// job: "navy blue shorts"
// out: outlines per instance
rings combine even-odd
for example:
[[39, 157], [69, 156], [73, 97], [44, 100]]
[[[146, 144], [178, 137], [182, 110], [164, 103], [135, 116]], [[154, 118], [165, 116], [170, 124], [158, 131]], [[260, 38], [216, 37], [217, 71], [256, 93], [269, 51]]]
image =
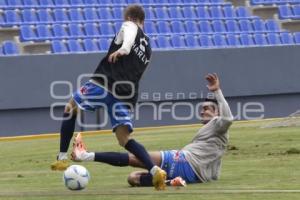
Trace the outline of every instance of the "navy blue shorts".
[[183, 152], [175, 150], [172, 150], [168, 151], [161, 151], [161, 155], [162, 159], [161, 168], [166, 171], [167, 175], [167, 179], [172, 179], [178, 176], [182, 177], [187, 183], [196, 183], [200, 182], [199, 178], [197, 176], [186, 159], [183, 153]]
[[131, 119], [131, 115], [132, 113], [130, 107], [123, 102], [116, 98], [109, 92], [101, 86], [97, 85], [90, 81], [88, 81], [78, 90], [73, 94], [73, 98], [80, 109], [90, 111], [94, 111], [100, 107], [104, 107], [107, 111], [107, 113], [110, 119], [112, 127], [114, 132], [117, 127], [121, 125], [125, 125], [128, 126], [129, 133], [133, 131], [133, 127]]

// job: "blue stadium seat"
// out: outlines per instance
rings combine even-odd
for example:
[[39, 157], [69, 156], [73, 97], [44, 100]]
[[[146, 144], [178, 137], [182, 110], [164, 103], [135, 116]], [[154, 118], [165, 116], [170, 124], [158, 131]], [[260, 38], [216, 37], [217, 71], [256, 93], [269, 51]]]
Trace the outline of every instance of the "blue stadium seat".
[[27, 6], [34, 7], [39, 5], [38, 0], [23, 0], [23, 3], [25, 7]]
[[67, 48], [64, 42], [63, 42], [59, 40], [54, 40], [53, 42], [52, 40], [52, 45], [51, 49], [52, 47], [52, 52], [55, 53], [64, 53], [68, 52]]
[[64, 7], [69, 5], [69, 0], [54, 0], [53, 3], [54, 1], [55, 5], [60, 6], [64, 6]]
[[224, 16], [224, 17], [229, 19], [234, 18], [236, 18], [237, 17], [235, 11], [234, 7], [232, 6], [225, 6], [224, 8], [223, 6]]
[[140, 0], [127, 0], [128, 2], [128, 4], [137, 4], [141, 3]]
[[165, 21], [158, 21], [157, 24], [158, 28], [158, 32], [161, 33], [171, 33], [171, 31], [169, 23]]
[[5, 55], [16, 55], [20, 53], [19, 50], [19, 49], [15, 42], [9, 41], [5, 41], [2, 43], [3, 53]]
[[224, 17], [222, 10], [222, 7], [220, 6], [211, 6], [209, 10], [210, 10], [210, 16], [215, 19], [225, 18]]
[[198, 47], [200, 46], [199, 43], [197, 36], [193, 35], [185, 35], [185, 39], [187, 46], [187, 47], [192, 48]]
[[283, 44], [290, 45], [290, 44], [294, 44], [294, 39], [291, 33], [287, 32], [282, 32], [284, 33], [280, 33], [280, 37], [282, 45]]
[[200, 32], [203, 33], [211, 33], [212, 32], [212, 28], [209, 22], [207, 21], [200, 21], [199, 24], [200, 28]]
[[50, 10], [44, 9], [39, 9], [37, 12], [39, 21], [42, 22], [53, 22], [53, 18], [49, 11]]
[[206, 48], [215, 46], [214, 45], [212, 39], [209, 35], [201, 35], [199, 36], [200, 46]]
[[68, 22], [69, 20], [67, 14], [67, 10], [64, 8], [57, 8], [59, 9], [54, 9], [53, 14], [54, 12], [54, 17], [55, 21], [60, 22]]
[[53, 33], [55, 38], [68, 38], [69, 36], [64, 25], [60, 24], [54, 24], [52, 27]]
[[297, 33], [294, 33], [295, 42], [298, 44], [300, 44], [300, 32], [295, 32]]
[[275, 33], [268, 33], [267, 36], [268, 44], [272, 45], [276, 45], [281, 44], [281, 43], [280, 39], [279, 34]]
[[116, 20], [117, 19], [121, 19], [119, 20], [123, 19], [123, 14], [124, 8], [122, 7], [114, 7], [113, 10], [113, 14]]
[[84, 50], [88, 52], [98, 52], [100, 50], [95, 40], [91, 39], [84, 39], [83, 43], [84, 47]]
[[263, 46], [264, 46], [268, 45], [265, 35], [266, 34], [260, 33], [255, 33], [254, 36], [254, 40], [256, 45]]
[[123, 21], [116, 21], [114, 24], [114, 26], [117, 34], [118, 31], [119, 32], [123, 23]]
[[266, 29], [264, 21], [261, 19], [254, 19], [253, 22], [253, 24], [255, 32], [266, 32]]
[[76, 21], [80, 22], [84, 21], [84, 18], [82, 13], [82, 9], [78, 8], [73, 8], [69, 10], [69, 14], [71, 22], [72, 21]]
[[31, 22], [37, 22], [38, 20], [37, 21], [37, 16], [35, 10], [29, 9], [25, 9], [23, 10], [22, 11], [22, 19], [23, 19], [22, 21], [26, 23]]
[[152, 49], [157, 49], [158, 47], [157, 43], [156, 39], [157, 41], [156, 37], [152, 37], [150, 40], [151, 45], [150, 43]]
[[84, 4], [91, 5], [98, 5], [98, 0], [84, 0]]
[[20, 40], [23, 41], [29, 41], [36, 40], [37, 38], [37, 36], [35, 32], [33, 27], [29, 25], [24, 25], [20, 27]]
[[170, 6], [169, 9], [170, 17], [173, 19], [182, 19], [183, 17], [182, 11], [180, 7], [178, 6]]
[[[172, 0], [172, 2], [174, 5], [178, 4], [182, 4], [183, 3], [182, 0]], [[183, 0], [183, 1], [184, 1], [185, 0]]]
[[39, 0], [41, 6], [44, 7], [49, 8], [47, 7], [52, 7], [54, 4], [52, 0]]
[[251, 46], [255, 45], [254, 41], [251, 34], [240, 34], [241, 45], [246, 46]]
[[223, 33], [221, 32], [226, 32], [226, 30], [224, 24], [222, 20], [214, 20], [212, 23], [213, 28], [214, 32]]
[[161, 35], [157, 36], [157, 39], [158, 47], [162, 49], [167, 49], [165, 48], [170, 49], [171, 47], [170, 40], [168, 36], [164, 36]]
[[237, 7], [236, 11], [236, 15], [240, 18], [249, 18], [250, 16], [250, 14], [246, 7], [245, 7], [239, 6], [241, 7]]
[[5, 9], [4, 14], [6, 21], [7, 22], [3, 25], [7, 26], [18, 25], [22, 23], [19, 15], [15, 10], [6, 10]]
[[50, 29], [48, 25], [37, 25], [36, 27], [38, 38], [42, 40], [48, 39], [52, 39], [53, 38], [52, 31], [51, 33]]
[[6, 1], [8, 6], [9, 7], [19, 8], [23, 6], [23, 4], [21, 0], [8, 0]]
[[184, 37], [180, 35], [174, 34], [171, 35], [171, 40], [173, 48], [185, 48], [186, 46]]
[[294, 5], [292, 10], [293, 10], [294, 17], [292, 18], [299, 19], [300, 19], [300, 5], [298, 4], [299, 5]]
[[146, 7], [144, 8], [145, 14], [146, 19], [156, 19], [156, 16], [155, 15], [152, 7]]
[[111, 9], [108, 7], [102, 7], [104, 8], [100, 8], [99, 7], [98, 12], [99, 19], [104, 20], [111, 20], [115, 18], [113, 17]]
[[236, 20], [227, 20], [226, 23], [227, 32], [240, 32], [240, 30], [238, 24]]
[[102, 38], [100, 39], [99, 40], [99, 47], [100, 51], [107, 51], [109, 48], [110, 43], [109, 42], [107, 38]]
[[227, 37], [228, 45], [230, 46], [234, 46], [236, 47], [241, 46], [241, 45], [238, 35], [234, 34], [228, 34]]
[[102, 35], [104, 35], [111, 36], [115, 34], [115, 31], [112, 23], [100, 23], [100, 30]]
[[185, 22], [186, 26], [187, 33], [196, 33], [200, 32], [197, 24], [195, 21], [187, 21]]
[[266, 21], [266, 27], [268, 31], [279, 31], [280, 29], [278, 24], [275, 20], [271, 19], [270, 19]]
[[84, 35], [83, 30], [80, 24], [74, 23], [68, 25], [69, 29], [70, 36], [73, 37], [81, 37], [85, 36], [85, 33]]
[[186, 32], [184, 28], [183, 22], [179, 21], [172, 21], [171, 24], [172, 32], [175, 33], [184, 33]]
[[200, 19], [210, 19], [211, 17], [209, 14], [209, 13], [206, 7], [200, 6], [196, 8], [196, 10], [197, 14]]
[[113, 4], [114, 4], [123, 5], [121, 4], [126, 5], [127, 3], [127, 1], [125, 0], [113, 0]]
[[89, 36], [99, 36], [101, 35], [99, 31], [98, 27], [96, 23], [85, 23], [84, 26], [84, 30], [86, 35]]
[[224, 47], [228, 45], [227, 44], [225, 36], [221, 34], [214, 34], [213, 36], [214, 46], [220, 47]]
[[156, 7], [155, 9], [156, 17], [159, 19], [166, 19], [170, 18], [169, 14], [168, 13], [168, 9], [165, 7]]
[[193, 6], [184, 6], [183, 9], [183, 13], [185, 18], [190, 19], [196, 19], [197, 17], [195, 10]]
[[97, 10], [94, 8], [84, 8], [84, 12], [83, 10], [84, 14], [85, 20], [90, 21], [95, 21], [99, 19], [98, 15], [97, 14]]
[[70, 52], [76, 53], [83, 52], [84, 52], [83, 48], [80, 42], [76, 40], [70, 39], [72, 40], [68, 40], [67, 43], [67, 44], [69, 51]]
[[240, 20], [239, 22], [241, 31], [244, 32], [252, 32], [253, 30], [253, 28], [250, 20], [244, 19], [246, 20]]
[[112, 0], [98, 0], [98, 2], [101, 6], [101, 4], [107, 5], [111, 5], [112, 4]]
[[285, 19], [292, 18], [293, 16], [292, 10], [290, 6], [291, 5], [280, 5], [279, 8], [279, 16], [281, 19]]
[[149, 34], [157, 33], [157, 29], [155, 23], [152, 21], [145, 21], [145, 31], [148, 35]]
[[82, 1], [84, 0], [70, 0], [70, 4], [73, 5], [83, 5], [86, 3]]

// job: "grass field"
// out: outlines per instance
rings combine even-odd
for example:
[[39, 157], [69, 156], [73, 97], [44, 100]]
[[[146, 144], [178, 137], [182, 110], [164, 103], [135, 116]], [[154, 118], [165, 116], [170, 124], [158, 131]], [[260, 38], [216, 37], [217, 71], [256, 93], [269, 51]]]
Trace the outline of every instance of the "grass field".
[[[62, 172], [52, 172], [49, 167], [50, 163], [54, 161], [58, 146], [58, 138], [26, 140], [20, 141], [4, 141], [0, 142], [1, 147], [0, 156], [1, 163], [0, 168], [0, 199], [11, 200], [19, 199], [34, 200], [59, 200], [64, 199], [69, 200], [116, 199], [120, 200], [127, 199], [151, 200], [162, 199], [199, 199], [212, 200], [217, 199], [244, 200], [253, 199], [257, 200], [290, 199], [300, 199], [300, 153], [296, 150], [300, 148], [300, 128], [283, 128], [261, 129], [260, 125], [267, 122], [252, 122], [248, 123], [235, 123], [230, 130], [230, 146], [223, 160], [221, 177], [219, 181], [203, 184], [195, 184], [179, 190], [170, 187], [165, 191], [156, 191], [152, 188], [130, 188], [126, 181], [128, 173], [135, 169], [127, 167], [120, 168], [98, 163], [80, 163], [90, 170], [92, 178], [87, 188], [82, 191], [68, 191], [64, 186], [62, 180]], [[134, 136], [139, 141], [145, 145], [148, 150], [156, 150], [179, 149], [189, 142], [198, 128], [194, 127], [165, 128], [141, 131], [137, 131]], [[96, 134], [83, 136], [90, 150], [107, 151], [123, 151], [118, 146], [116, 140], [112, 134]]]

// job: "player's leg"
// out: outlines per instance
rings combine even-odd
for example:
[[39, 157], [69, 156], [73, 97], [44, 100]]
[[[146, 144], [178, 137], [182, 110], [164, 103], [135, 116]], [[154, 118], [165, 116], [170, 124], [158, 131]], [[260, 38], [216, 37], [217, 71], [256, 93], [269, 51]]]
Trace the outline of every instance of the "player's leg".
[[131, 173], [130, 173], [127, 180], [130, 185], [134, 187], [137, 186], [153, 186], [152, 179], [152, 175], [150, 173], [143, 171], [136, 171]]

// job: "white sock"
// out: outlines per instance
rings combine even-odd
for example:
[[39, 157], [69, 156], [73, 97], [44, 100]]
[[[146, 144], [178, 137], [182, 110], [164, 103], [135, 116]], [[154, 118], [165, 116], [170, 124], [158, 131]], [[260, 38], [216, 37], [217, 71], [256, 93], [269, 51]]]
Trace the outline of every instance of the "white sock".
[[152, 175], [153, 177], [154, 175], [159, 168], [159, 167], [155, 165], [150, 171], [150, 172]]
[[60, 152], [58, 155], [58, 160], [67, 160], [68, 158], [67, 152]]
[[81, 161], [94, 161], [95, 157], [95, 153], [93, 152], [83, 152], [85, 153], [81, 153], [78, 157]]

